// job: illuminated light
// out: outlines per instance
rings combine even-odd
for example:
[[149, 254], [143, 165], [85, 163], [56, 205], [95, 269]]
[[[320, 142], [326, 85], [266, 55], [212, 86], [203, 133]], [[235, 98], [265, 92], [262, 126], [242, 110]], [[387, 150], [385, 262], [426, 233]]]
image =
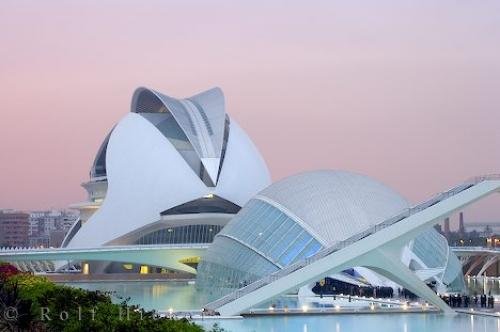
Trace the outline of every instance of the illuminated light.
[[90, 272], [89, 264], [88, 263], [84, 263], [82, 268], [82, 272], [84, 275], [88, 275]]
[[303, 305], [302, 307], [302, 311], [305, 312], [309, 311], [308, 310], [308, 306], [307, 305]]
[[284, 310], [285, 313], [289, 312], [288, 311], [288, 307], [285, 307]]
[[131, 270], [133, 269], [133, 265], [131, 264], [123, 264], [123, 268], [126, 270]]
[[274, 311], [274, 307], [270, 306], [268, 309], [270, 310], [268, 311], [272, 311], [270, 312]]
[[340, 306], [339, 305], [335, 305], [335, 308], [338, 312], [340, 310]]
[[375, 310], [375, 306], [372, 304], [371, 303], [370, 308], [373, 312]]
[[140, 268], [140, 274], [148, 274], [149, 272], [149, 268], [148, 266], [142, 265]]
[[474, 309], [472, 308], [469, 310], [472, 312], [474, 312]]
[[205, 194], [204, 198], [211, 199], [215, 196], [214, 195], [213, 193], [210, 193], [206, 195]]
[[173, 308], [169, 308], [168, 311], [171, 316], [173, 313]]
[[403, 304], [402, 308], [403, 310], [407, 310], [408, 309], [408, 305], [407, 304]]

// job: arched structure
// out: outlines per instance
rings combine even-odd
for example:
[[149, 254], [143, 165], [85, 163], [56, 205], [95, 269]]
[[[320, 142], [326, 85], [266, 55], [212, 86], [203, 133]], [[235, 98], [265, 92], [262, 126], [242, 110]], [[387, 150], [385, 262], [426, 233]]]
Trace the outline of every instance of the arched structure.
[[43, 249], [19, 250], [0, 250], [0, 259], [13, 263], [28, 262], [39, 262], [42, 264], [47, 261], [80, 261], [85, 262], [94, 261], [129, 263], [167, 268], [167, 269], [185, 272], [193, 274], [196, 272], [194, 268], [183, 263], [183, 259], [187, 257], [199, 257], [208, 245], [203, 243], [192, 243], [188, 245], [177, 244], [173, 245], [137, 246], [105, 246], [105, 247], [73, 249], [65, 248]]
[[[124, 245], [146, 240], [148, 234], [159, 231], [158, 227], [173, 231], [180, 221], [186, 226], [196, 223], [201, 226], [192, 229], [197, 231], [207, 225], [215, 225], [205, 231], [214, 231], [216, 225], [223, 226], [233, 214], [257, 192], [270, 183], [268, 170], [260, 154], [242, 129], [226, 114], [223, 93], [218, 87], [185, 99], [176, 99], [147, 88], [138, 88], [134, 94], [130, 113], [119, 122], [105, 140], [99, 151], [91, 171], [92, 187], [98, 178], [107, 184], [98, 209], [87, 222], [82, 222], [81, 228], [75, 232], [70, 232], [72, 238], [66, 240], [68, 248], [94, 247], [101, 245]], [[211, 200], [212, 210], [198, 213], [171, 212], [168, 218], [159, 216], [164, 212], [178, 210], [190, 202], [193, 207]]]
[[[397, 193], [379, 182], [365, 176], [349, 172], [324, 170], [303, 173], [286, 178], [273, 184], [251, 199], [243, 208], [215, 238], [214, 242], [205, 254], [199, 267], [197, 287], [220, 290], [220, 295], [252, 282], [315, 254], [322, 249], [330, 247], [360, 232], [369, 228], [409, 207], [408, 203]], [[464, 286], [460, 263], [453, 253], [449, 251], [446, 239], [439, 234], [434, 229], [430, 229], [397, 249], [399, 260], [412, 269], [423, 281], [436, 283], [441, 292], [449, 291], [449, 285], [454, 285], [457, 291], [462, 291]], [[342, 277], [347, 277], [354, 281], [367, 281], [375, 286], [393, 286], [391, 281], [376, 274], [373, 270], [355, 267], [354, 270], [345, 271]]]
[[218, 312], [223, 315], [234, 315], [245, 311], [278, 295], [295, 290], [314, 281], [353, 266], [365, 266], [393, 280], [434, 305], [443, 311], [451, 313], [452, 311], [436, 294], [400, 261], [399, 251], [401, 247], [432, 226], [450, 215], [482, 198], [500, 190], [500, 176], [494, 175], [475, 178], [449, 190], [439, 194], [424, 202], [402, 212], [329, 247], [322, 250], [312, 256], [300, 260], [281, 270], [274, 272], [227, 295], [206, 305], [205, 308], [210, 312]]
[[[451, 249], [455, 252], [462, 262], [465, 276], [482, 277], [486, 275], [496, 277], [500, 276], [500, 248], [468, 247], [455, 247]], [[487, 273], [485, 273], [491, 269], [491, 273], [487, 274]]]

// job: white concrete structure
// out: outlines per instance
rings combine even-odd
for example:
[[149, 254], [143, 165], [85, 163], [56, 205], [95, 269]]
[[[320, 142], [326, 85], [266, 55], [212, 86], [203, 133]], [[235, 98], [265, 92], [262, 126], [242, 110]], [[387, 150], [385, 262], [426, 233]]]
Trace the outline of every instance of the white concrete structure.
[[[330, 247], [391, 217], [408, 208], [409, 204], [397, 193], [383, 184], [365, 176], [345, 171], [320, 170], [302, 173], [288, 177], [271, 185], [252, 198], [218, 235], [201, 261], [197, 278], [199, 288], [213, 289], [212, 296], [219, 296], [288, 266], [296, 262], [313, 255], [322, 249]], [[465, 289], [460, 263], [457, 258], [449, 249], [446, 239], [431, 228], [397, 249], [397, 257], [424, 282], [434, 284], [438, 292], [456, 291], [460, 292]], [[358, 266], [351, 266], [349, 270], [328, 277], [351, 284], [364, 283], [365, 285], [398, 287], [395, 283], [370, 269]]]
[[[237, 123], [226, 114], [223, 94], [220, 89], [215, 88], [186, 99], [175, 99], [146, 88], [140, 88], [134, 93], [131, 110], [113, 129], [99, 150], [91, 172], [91, 181], [83, 185], [89, 190], [89, 202], [80, 203], [81, 210], [95, 209], [88, 221], [83, 220], [70, 233], [65, 242], [68, 248], [87, 248], [105, 245], [150, 244], [143, 242], [153, 238], [147, 235], [157, 231], [155, 238], [168, 236], [162, 230], [175, 232], [175, 227], [197, 225], [208, 232], [214, 227], [224, 226], [233, 214], [256, 193], [270, 183], [270, 177], [265, 163], [254, 145]], [[175, 211], [177, 207], [191, 203], [191, 210]], [[203, 207], [210, 205], [204, 212], [198, 203], [202, 203]]]
[[461, 261], [465, 269], [465, 276], [475, 276], [480, 277], [485, 276], [485, 273], [491, 266], [500, 261], [500, 248], [469, 247], [453, 247], [452, 250], [457, 254]]
[[223, 316], [236, 315], [281, 294], [295, 290], [302, 286], [353, 266], [365, 266], [394, 281], [446, 312], [453, 312], [436, 294], [400, 261], [399, 249], [421, 233], [448, 216], [482, 198], [500, 190], [500, 176], [485, 176], [467, 182], [440, 194], [425, 202], [384, 221], [377, 221], [375, 225], [329, 247], [308, 258], [299, 261], [283, 269], [273, 273], [222, 298], [206, 305], [206, 309], [219, 312]]
[[[0, 250], [0, 260], [12, 262], [16, 264], [23, 262], [31, 263], [33, 262], [42, 264], [52, 261], [97, 261], [131, 263], [163, 267], [189, 273], [195, 273], [195, 268], [182, 263], [182, 260], [187, 257], [196, 257], [201, 255], [209, 245], [203, 243], [199, 244], [191, 243], [193, 244], [153, 245], [149, 246], [145, 245], [137, 246], [108, 246], [92, 248], [82, 248], [74, 249], [64, 248], [42, 249], [18, 249]], [[54, 269], [47, 267], [46, 272]]]

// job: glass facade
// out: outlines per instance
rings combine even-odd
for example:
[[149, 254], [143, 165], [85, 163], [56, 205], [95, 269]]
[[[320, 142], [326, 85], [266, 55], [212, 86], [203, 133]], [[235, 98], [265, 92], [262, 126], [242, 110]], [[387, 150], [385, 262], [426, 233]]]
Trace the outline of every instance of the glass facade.
[[422, 261], [428, 268], [435, 268], [442, 267], [446, 264], [449, 248], [446, 239], [440, 234], [433, 229], [431, 229], [424, 232], [415, 238], [411, 249]]
[[315, 239], [294, 220], [272, 205], [257, 199], [252, 199], [228, 225], [219, 233], [203, 258], [198, 270], [198, 285], [203, 288], [219, 288], [226, 292], [257, 280], [263, 276], [302, 259], [313, 255], [322, 248], [321, 244]]
[[107, 175], [106, 164], [106, 156], [107, 148], [110, 137], [112, 130], [111, 131], [107, 136], [101, 145], [94, 161], [93, 167], [92, 167], [90, 176], [91, 178], [98, 177], [106, 176]]
[[465, 283], [462, 272], [462, 266], [455, 254], [453, 254], [449, 248], [446, 238], [433, 229], [429, 229], [418, 236], [414, 240], [411, 249], [421, 260], [425, 264], [427, 268], [445, 268], [444, 272], [440, 277], [442, 283], [447, 287], [447, 291], [454, 292], [462, 292], [465, 288]]
[[223, 226], [217, 225], [189, 225], [185, 226], [171, 227], [152, 232], [143, 236], [136, 241], [136, 244], [148, 245], [159, 244], [176, 244], [199, 243], [209, 243], [213, 242], [215, 235], [220, 232]]
[[447, 266], [442, 278], [443, 283], [448, 286], [448, 291], [453, 292], [462, 292], [466, 289], [465, 282], [462, 270], [462, 265], [456, 255], [452, 254], [449, 258]]

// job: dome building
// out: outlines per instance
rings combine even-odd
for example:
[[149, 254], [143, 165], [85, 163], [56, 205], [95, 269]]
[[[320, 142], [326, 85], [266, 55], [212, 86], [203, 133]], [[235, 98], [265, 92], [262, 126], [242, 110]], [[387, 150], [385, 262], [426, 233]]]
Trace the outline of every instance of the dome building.
[[185, 99], [176, 99], [147, 88], [138, 88], [133, 95], [131, 110], [112, 130], [99, 149], [90, 173], [90, 181], [82, 185], [88, 191], [88, 201], [73, 205], [81, 211], [81, 219], [68, 234], [63, 244], [69, 248], [83, 248], [109, 245], [210, 243], [215, 235], [240, 209], [255, 194], [270, 184], [269, 172], [263, 159], [255, 146], [246, 134], [225, 111], [224, 95], [218, 87]]
[[[298, 261], [313, 255], [321, 249], [329, 247], [400, 213], [409, 206], [406, 200], [393, 190], [370, 178], [350, 172], [324, 170], [303, 173], [286, 178], [271, 185], [252, 198], [215, 238], [214, 242], [205, 253], [198, 268], [197, 283], [200, 288], [222, 289], [222, 294], [241, 287]], [[428, 271], [432, 267], [433, 274], [420, 273], [423, 280], [435, 282], [445, 286], [461, 276], [460, 264], [455, 264], [456, 257], [448, 248], [446, 240], [433, 229], [424, 233], [400, 250], [402, 259], [412, 270]], [[354, 267], [353, 271], [343, 271], [342, 280], [354, 283], [360, 282], [376, 286], [391, 285], [390, 281], [364, 267]]]

